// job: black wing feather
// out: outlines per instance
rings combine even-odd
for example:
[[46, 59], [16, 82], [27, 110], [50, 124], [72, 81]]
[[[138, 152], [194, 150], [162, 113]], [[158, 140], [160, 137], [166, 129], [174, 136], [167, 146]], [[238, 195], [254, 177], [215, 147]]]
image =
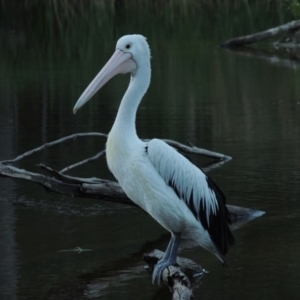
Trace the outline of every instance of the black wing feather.
[[213, 242], [220, 253], [224, 257], [228, 252], [229, 248], [234, 245], [235, 239], [229, 228], [229, 224], [231, 224], [230, 214], [226, 206], [226, 198], [225, 196], [218, 186], [214, 183], [212, 179], [206, 175], [208, 188], [212, 190], [215, 195], [218, 205], [216, 214], [210, 213], [208, 221], [206, 213], [207, 209], [206, 205], [206, 201], [201, 201], [200, 210], [195, 206], [194, 195], [193, 191], [189, 199], [184, 199], [184, 195], [180, 194], [177, 188], [172, 179], [170, 179], [168, 183], [170, 187], [172, 187], [178, 197], [186, 202], [189, 208], [193, 214], [201, 223], [205, 230], [207, 230]]
[[[234, 244], [234, 238], [229, 228], [230, 220], [230, 214], [226, 206], [226, 199], [223, 193], [218, 187], [200, 168], [190, 161], [180, 153], [173, 148], [169, 146], [161, 140], [153, 139], [148, 144], [145, 150], [157, 170], [169, 186], [173, 188], [179, 199], [183, 200], [189, 208], [197, 220], [201, 223], [203, 227], [209, 234], [214, 244], [223, 260], [230, 247]], [[200, 189], [197, 190], [197, 181], [190, 183], [186, 180], [195, 170], [199, 171], [199, 185]], [[186, 188], [187, 184], [193, 188], [187, 195]], [[182, 178], [181, 183], [177, 182], [178, 176]], [[181, 165], [188, 166], [182, 170]], [[203, 190], [200, 194], [198, 190]]]

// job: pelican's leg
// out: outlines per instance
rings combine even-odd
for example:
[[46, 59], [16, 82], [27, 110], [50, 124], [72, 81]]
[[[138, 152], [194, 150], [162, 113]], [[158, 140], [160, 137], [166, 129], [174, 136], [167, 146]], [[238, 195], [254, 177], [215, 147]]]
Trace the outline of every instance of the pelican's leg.
[[160, 286], [161, 277], [164, 269], [169, 266], [172, 265], [176, 264], [176, 259], [181, 237], [181, 233], [172, 233], [172, 236], [164, 255], [157, 263], [154, 268], [152, 276], [152, 284], [156, 283]]

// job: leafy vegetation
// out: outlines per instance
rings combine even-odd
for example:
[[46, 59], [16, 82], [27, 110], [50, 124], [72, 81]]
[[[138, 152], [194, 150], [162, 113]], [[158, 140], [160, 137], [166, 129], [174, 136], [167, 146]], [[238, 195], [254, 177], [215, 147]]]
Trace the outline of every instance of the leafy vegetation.
[[288, 0], [290, 1], [285, 1], [284, 4], [287, 10], [289, 10], [295, 18], [299, 18], [300, 16], [300, 1], [298, 0]]
[[[176, 36], [180, 40], [209, 39], [213, 36], [218, 39], [217, 44], [222, 40], [247, 33], [262, 30], [269, 26], [276, 26], [289, 20], [299, 12], [298, 0], [287, 1], [290, 3], [282, 6], [281, 1], [273, 0], [254, 0], [250, 1], [230, 0], [208, 0], [204, 1], [188, 0], [151, 1], [141, 0], [45, 0], [7, 1], [3, 0], [0, 4], [1, 39], [10, 43], [1, 43], [0, 52], [5, 52], [15, 60], [21, 55], [20, 48], [24, 51], [24, 46], [30, 49], [31, 56], [36, 57], [47, 54], [50, 59], [72, 58], [85, 56], [96, 48], [110, 46], [116, 38], [126, 33], [139, 32], [154, 40]], [[36, 53], [36, 49], [41, 49], [40, 53]]]

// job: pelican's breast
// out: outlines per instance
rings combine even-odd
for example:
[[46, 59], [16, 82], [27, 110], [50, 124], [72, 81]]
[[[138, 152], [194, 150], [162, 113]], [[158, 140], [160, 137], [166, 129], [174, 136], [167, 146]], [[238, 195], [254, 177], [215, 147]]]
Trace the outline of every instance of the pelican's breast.
[[183, 201], [178, 198], [171, 187], [167, 185], [161, 176], [160, 176], [148, 157], [147, 150], [147, 144], [139, 140], [134, 147], [129, 146], [124, 143], [120, 142], [120, 138], [115, 139], [114, 134], [110, 134], [108, 139], [106, 148], [107, 154], [107, 162], [110, 170], [113, 174], [128, 197], [135, 203], [148, 213], [164, 227], [168, 230], [177, 232], [184, 231], [189, 227], [198, 227], [198, 223]]
[[108, 166], [110, 170], [116, 178], [120, 184], [123, 189], [125, 190], [130, 181], [135, 181], [133, 180], [136, 175], [137, 170], [141, 164], [145, 159], [145, 150], [146, 144], [137, 138], [130, 137], [125, 134], [120, 134], [118, 130], [113, 130], [109, 133], [106, 145], [106, 157]]

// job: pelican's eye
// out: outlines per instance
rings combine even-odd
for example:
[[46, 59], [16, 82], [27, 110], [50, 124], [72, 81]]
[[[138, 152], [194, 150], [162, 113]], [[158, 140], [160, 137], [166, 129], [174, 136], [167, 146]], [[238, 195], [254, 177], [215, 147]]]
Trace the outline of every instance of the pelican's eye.
[[131, 47], [131, 43], [128, 43], [128, 45], [127, 43], [125, 47], [128, 51]]

